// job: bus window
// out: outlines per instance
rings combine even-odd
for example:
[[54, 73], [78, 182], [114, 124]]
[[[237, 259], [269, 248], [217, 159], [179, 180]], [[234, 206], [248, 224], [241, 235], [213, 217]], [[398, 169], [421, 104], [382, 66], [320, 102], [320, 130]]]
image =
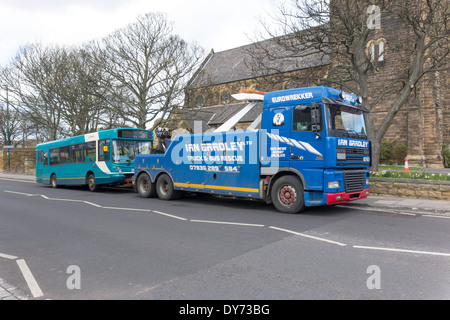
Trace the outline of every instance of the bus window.
[[112, 150], [113, 162], [116, 163], [126, 164], [130, 164], [134, 163], [134, 161], [136, 154], [150, 154], [152, 147], [152, 141], [145, 141], [123, 140], [113, 140], [112, 145]]
[[44, 152], [43, 160], [44, 162], [44, 166], [48, 166], [48, 152]]
[[88, 162], [95, 162], [96, 160], [96, 142], [88, 142], [86, 143], [85, 144], [85, 161]]
[[70, 160], [69, 153], [69, 146], [64, 146], [66, 147], [60, 147], [60, 164], [67, 164], [71, 162]]
[[50, 154], [50, 165], [58, 165], [59, 163], [59, 148], [54, 148], [49, 150]]
[[98, 144], [99, 148], [99, 161], [110, 161], [110, 139], [106, 139], [104, 140], [100, 140]]
[[43, 150], [40, 150], [38, 153], [38, 164], [43, 164], [44, 160], [44, 154]]
[[77, 144], [75, 145], [71, 145], [70, 147], [70, 151], [71, 163], [80, 163], [84, 162], [83, 151], [83, 144]]

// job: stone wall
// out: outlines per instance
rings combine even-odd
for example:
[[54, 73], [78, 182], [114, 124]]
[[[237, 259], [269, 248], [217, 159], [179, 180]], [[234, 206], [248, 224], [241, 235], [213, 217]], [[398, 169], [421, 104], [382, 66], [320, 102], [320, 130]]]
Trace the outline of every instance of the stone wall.
[[[33, 148], [16, 148], [14, 149], [10, 149], [10, 170], [8, 171], [15, 173], [28, 174], [32, 175], [35, 174], [36, 156], [36, 150]], [[0, 171], [7, 172], [8, 170], [8, 150], [3, 149], [0, 155]]]
[[405, 198], [440, 200], [450, 200], [450, 181], [419, 180], [417, 179], [389, 178], [370, 178], [370, 194], [376, 196], [389, 196]]

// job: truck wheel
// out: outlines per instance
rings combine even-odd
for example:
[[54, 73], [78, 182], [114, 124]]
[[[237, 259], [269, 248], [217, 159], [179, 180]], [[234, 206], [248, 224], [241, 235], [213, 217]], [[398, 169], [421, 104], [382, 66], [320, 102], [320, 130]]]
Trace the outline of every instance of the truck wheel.
[[277, 210], [284, 213], [299, 213], [305, 209], [304, 198], [304, 191], [301, 183], [299, 179], [293, 176], [281, 176], [273, 185], [271, 195], [272, 202]]
[[140, 174], [137, 180], [136, 187], [137, 190], [139, 195], [144, 198], [148, 198], [153, 197], [156, 195], [156, 186], [154, 182], [153, 184], [150, 177], [147, 173], [143, 173], [141, 174]]
[[177, 198], [179, 193], [179, 192], [175, 190], [171, 179], [167, 174], [162, 174], [158, 179], [156, 183], [156, 190], [158, 197], [162, 200], [172, 200]]

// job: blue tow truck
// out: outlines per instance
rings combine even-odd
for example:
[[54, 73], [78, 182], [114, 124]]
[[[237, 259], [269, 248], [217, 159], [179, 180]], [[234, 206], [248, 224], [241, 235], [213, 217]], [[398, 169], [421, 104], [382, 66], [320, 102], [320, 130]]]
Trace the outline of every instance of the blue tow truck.
[[[196, 192], [258, 200], [273, 204], [278, 211], [286, 213], [298, 213], [311, 206], [334, 205], [365, 198], [369, 195], [369, 169], [371, 165], [371, 144], [367, 136], [364, 113], [369, 111], [361, 105], [361, 98], [343, 91], [323, 86], [319, 87], [300, 88], [266, 93], [242, 93], [232, 96], [237, 99], [248, 101], [247, 105], [226, 123], [214, 131], [175, 136], [163, 154], [136, 155], [133, 181], [137, 192], [143, 197], [158, 197], [163, 200], [174, 200], [183, 192]], [[261, 115], [245, 130], [230, 130], [245, 114], [262, 100], [263, 106]]]

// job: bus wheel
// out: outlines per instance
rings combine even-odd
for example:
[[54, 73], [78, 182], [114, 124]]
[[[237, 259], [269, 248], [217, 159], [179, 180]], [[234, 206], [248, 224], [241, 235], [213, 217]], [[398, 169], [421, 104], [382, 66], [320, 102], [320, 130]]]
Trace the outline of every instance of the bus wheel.
[[57, 183], [57, 179], [55, 174], [52, 174], [50, 178], [50, 183], [52, 187], [52, 188], [56, 188], [58, 187]]
[[179, 192], [175, 190], [172, 182], [170, 177], [166, 174], [162, 174], [158, 179], [156, 183], [156, 190], [158, 197], [162, 200], [172, 200], [177, 198], [179, 193]]
[[150, 177], [147, 173], [144, 173], [140, 174], [137, 180], [136, 186], [138, 192], [141, 197], [146, 198], [154, 197], [156, 194], [156, 186], [154, 182], [153, 184]]
[[90, 191], [94, 192], [98, 190], [99, 188], [99, 187], [95, 182], [95, 175], [92, 173], [91, 172], [88, 176], [87, 180], [87, 184]]
[[293, 176], [283, 176], [274, 182], [272, 189], [271, 196], [272, 201], [276, 209], [281, 212], [286, 213], [299, 213], [305, 209], [304, 198], [304, 193], [302, 185], [299, 179]]

